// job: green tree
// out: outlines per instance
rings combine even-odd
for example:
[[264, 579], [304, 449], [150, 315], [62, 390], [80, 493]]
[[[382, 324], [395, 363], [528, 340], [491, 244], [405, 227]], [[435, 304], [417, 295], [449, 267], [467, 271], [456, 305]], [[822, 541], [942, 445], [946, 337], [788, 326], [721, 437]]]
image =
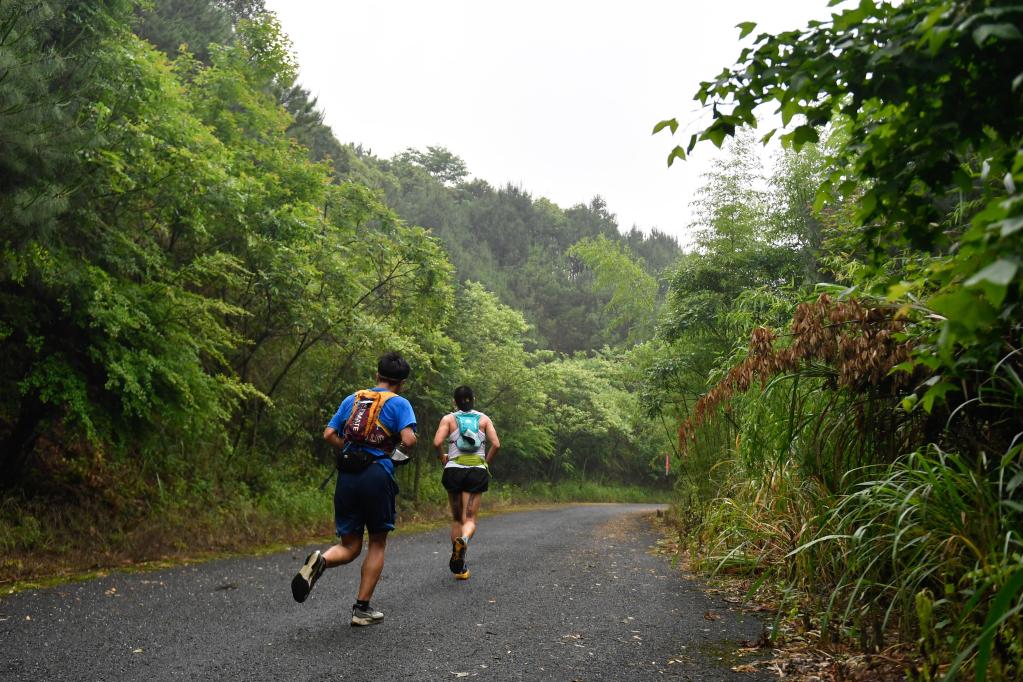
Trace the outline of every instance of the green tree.
[[657, 300], [658, 288], [657, 281], [640, 265], [625, 245], [613, 243], [602, 235], [594, 239], [584, 239], [577, 243], [568, 251], [568, 255], [581, 261], [595, 274], [593, 287], [609, 297], [604, 309], [609, 315], [608, 328], [621, 329], [626, 332], [625, 342], [634, 342], [648, 339], [652, 334], [657, 312]]
[[468, 282], [460, 289], [447, 333], [462, 349], [462, 370], [449, 390], [462, 383], [472, 386], [477, 396], [477, 408], [491, 415], [501, 432], [502, 454], [510, 471], [525, 473], [531, 470], [532, 462], [547, 461], [553, 454], [553, 443], [550, 428], [543, 416], [547, 399], [543, 383], [543, 375], [538, 368], [546, 355], [542, 352], [531, 352], [526, 349], [529, 327], [521, 313], [503, 304], [478, 283]]
[[[950, 650], [940, 653], [924, 631], [930, 675], [944, 662], [950, 678], [967, 662], [975, 666], [977, 678], [1013, 679], [1023, 669], [1018, 645], [1023, 609], [1023, 568], [1019, 563], [1019, 487], [1001, 484], [1019, 475], [1020, 358], [1023, 239], [1023, 110], [1017, 54], [1023, 37], [1023, 9], [1013, 4], [987, 1], [886, 3], [863, 0], [801, 30], [758, 35], [733, 66], [702, 85], [696, 97], [711, 109], [712, 121], [670, 156], [683, 158], [702, 139], [720, 145], [742, 127], [755, 125], [763, 103], [778, 105], [783, 126], [766, 131], [797, 152], [834, 130], [831, 165], [816, 196], [817, 226], [782, 216], [788, 230], [816, 249], [814, 230], [834, 217], [837, 230], [821, 243], [830, 268], [853, 287], [832, 291], [845, 297], [854, 290], [861, 303], [823, 300], [796, 308], [791, 336], [814, 339], [865, 324], [860, 341], [889, 324], [890, 338], [863, 350], [849, 362], [865, 364], [885, 354], [890, 339], [907, 345], [913, 357], [854, 389], [837, 385], [842, 370], [824, 357], [801, 357], [797, 341], [756, 342], [736, 355], [731, 372], [779, 357], [792, 380], [786, 400], [778, 398], [778, 367], [760, 376], [765, 389], [731, 401], [728, 417], [740, 434], [735, 451], [774, 450], [792, 491], [802, 483], [799, 476], [834, 468], [826, 510], [805, 522], [819, 527], [813, 538], [785, 555], [785, 563], [818, 594], [823, 576], [833, 580], [829, 603], [859, 604], [828, 615], [842, 623], [898, 620], [908, 633], [918, 626], [918, 607], [931, 608], [930, 593], [949, 596], [932, 604]], [[822, 168], [806, 167], [789, 166], [794, 175], [816, 176]], [[808, 313], [830, 310], [830, 315], [805, 328]], [[855, 347], [856, 331], [845, 331], [839, 348]], [[710, 391], [737, 386], [734, 372]], [[858, 320], [844, 320], [839, 307], [860, 312]], [[807, 563], [818, 569], [810, 576], [800, 568]], [[657, 125], [676, 131], [677, 120]], [[969, 550], [949, 551], [960, 540]], [[705, 415], [712, 398], [697, 407]], [[970, 516], [978, 525], [954, 522]], [[799, 473], [783, 470], [795, 462]], [[736, 477], [751, 475], [741, 466]]]
[[[74, 78], [57, 77], [34, 103], [42, 112], [55, 110], [43, 104], [67, 98], [78, 123], [75, 147], [67, 150], [59, 181], [71, 183], [50, 214], [29, 219], [17, 239], [7, 238], [4, 244], [4, 377], [6, 385], [19, 387], [5, 396], [4, 415], [8, 439], [4, 449], [4, 481], [14, 484], [40, 436], [70, 440], [85, 437], [98, 449], [109, 443], [142, 449], [168, 437], [194, 439], [227, 415], [229, 403], [247, 390], [225, 371], [225, 353], [238, 341], [225, 322], [242, 310], [202, 292], [234, 280], [238, 273], [238, 261], [212, 247], [196, 187], [215, 187], [224, 182], [221, 148], [175, 95], [177, 85], [166, 62], [117, 26], [117, 16], [98, 11], [77, 16], [102, 23], [97, 45], [80, 44], [93, 55], [94, 68]], [[27, 33], [17, 44], [26, 63], [32, 62], [35, 42], [49, 27], [41, 23], [23, 25]], [[45, 182], [52, 170], [36, 165], [35, 182]], [[17, 201], [17, 193], [5, 193], [3, 199]], [[196, 169], [194, 158], [208, 160]], [[99, 27], [86, 25], [84, 34]]]
[[467, 177], [468, 173], [467, 167], [463, 160], [445, 148], [436, 146], [428, 146], [425, 151], [416, 150], [411, 148], [399, 155], [398, 160], [420, 166], [432, 176], [444, 184], [449, 186], [459, 183]]

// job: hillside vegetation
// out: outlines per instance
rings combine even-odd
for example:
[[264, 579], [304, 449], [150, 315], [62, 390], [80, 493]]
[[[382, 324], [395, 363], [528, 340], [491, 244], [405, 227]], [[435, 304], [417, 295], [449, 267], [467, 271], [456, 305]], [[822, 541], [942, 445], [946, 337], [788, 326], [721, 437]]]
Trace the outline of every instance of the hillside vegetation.
[[[907, 656], [910, 679], [1019, 679], [1023, 674], [1023, 375], [1020, 262], [1023, 255], [1023, 78], [1018, 57], [1023, 37], [1023, 8], [1003, 3], [918, 1], [893, 4], [865, 1], [837, 10], [830, 20], [776, 35], [758, 33], [731, 68], [703, 84], [695, 97], [711, 109], [710, 123], [670, 152], [669, 163], [697, 152], [704, 140], [732, 150], [701, 198], [703, 226], [698, 252], [684, 256], [671, 279], [663, 327], [671, 346], [665, 351], [663, 391], [681, 419], [678, 521], [698, 566], [745, 576], [753, 593], [763, 590], [803, 638], [884, 658]], [[787, 150], [776, 169], [759, 175], [750, 145], [778, 134]], [[785, 128], [763, 127], [768, 110], [778, 110]], [[655, 127], [676, 134], [680, 123], [670, 118]], [[754, 24], [742, 24], [742, 35], [756, 32]]]
[[[289, 43], [260, 0], [96, 0], [11, 0], [0, 3], [0, 374], [0, 580], [33, 577], [69, 560], [75, 566], [300, 537], [328, 528], [329, 502], [318, 487], [333, 458], [319, 434], [343, 396], [369, 382], [381, 351], [399, 349], [415, 368], [408, 389], [423, 434], [431, 434], [458, 384], [469, 383], [502, 432], [493, 499], [674, 499], [672, 517], [691, 566], [744, 580], [749, 596], [774, 605], [773, 642], [795, 635], [824, 650], [856, 652], [874, 661], [903, 661], [911, 680], [1023, 677], [1023, 193], [1023, 8], [986, 0], [842, 3], [829, 20], [773, 35], [741, 23], [738, 62], [702, 84], [695, 97], [708, 111], [704, 124], [669, 119], [656, 124], [672, 165], [712, 143], [724, 149], [696, 198], [689, 251], [661, 232], [622, 229], [601, 198], [565, 209], [518, 186], [493, 187], [440, 144], [381, 158], [330, 129], [311, 94], [298, 83]], [[424, 449], [399, 475], [406, 519], [442, 505], [438, 466]], [[773, 140], [783, 147], [768, 161], [757, 147]]]
[[[495, 473], [503, 484], [530, 486], [534, 497], [559, 499], [563, 490], [604, 498], [621, 485], [666, 490], [661, 468], [672, 430], [626, 407], [642, 378], [622, 345], [630, 334], [607, 268], [630, 273], [641, 291], [657, 293], [657, 275], [678, 249], [664, 235], [621, 234], [603, 202], [564, 209], [515, 187], [497, 188], [469, 178], [461, 160], [439, 147], [383, 159], [338, 142], [301, 86], [287, 39], [259, 2], [47, 2], [4, 2], [0, 19], [0, 87], [2, 259], [0, 294], [3, 395], [0, 399], [0, 548], [8, 577], [46, 572], [32, 553], [95, 556], [97, 550], [156, 556], [170, 549], [319, 532], [330, 513], [329, 497], [315, 486], [329, 472], [334, 457], [319, 435], [344, 396], [372, 381], [377, 356], [389, 348], [401, 351], [415, 368], [407, 390], [426, 440], [450, 406], [453, 387], [468, 382], [501, 429], [503, 448]], [[400, 476], [406, 513], [440, 504], [439, 469], [425, 446]]]

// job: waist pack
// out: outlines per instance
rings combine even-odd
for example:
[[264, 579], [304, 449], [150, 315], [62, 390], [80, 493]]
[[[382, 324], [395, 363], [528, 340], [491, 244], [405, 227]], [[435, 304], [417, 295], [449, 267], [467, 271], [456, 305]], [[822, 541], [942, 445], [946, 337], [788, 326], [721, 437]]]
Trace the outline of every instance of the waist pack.
[[337, 455], [337, 469], [343, 473], [359, 473], [365, 470], [377, 458], [373, 454], [356, 448], [346, 448]]

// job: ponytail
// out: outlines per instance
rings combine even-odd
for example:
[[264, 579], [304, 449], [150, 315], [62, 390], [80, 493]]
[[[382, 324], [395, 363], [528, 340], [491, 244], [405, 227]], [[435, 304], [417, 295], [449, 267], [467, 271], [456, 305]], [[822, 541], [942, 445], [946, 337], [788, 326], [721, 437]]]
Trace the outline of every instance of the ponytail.
[[463, 385], [455, 389], [454, 394], [454, 400], [459, 410], [466, 412], [472, 411], [474, 407], [474, 395], [472, 389], [468, 386]]

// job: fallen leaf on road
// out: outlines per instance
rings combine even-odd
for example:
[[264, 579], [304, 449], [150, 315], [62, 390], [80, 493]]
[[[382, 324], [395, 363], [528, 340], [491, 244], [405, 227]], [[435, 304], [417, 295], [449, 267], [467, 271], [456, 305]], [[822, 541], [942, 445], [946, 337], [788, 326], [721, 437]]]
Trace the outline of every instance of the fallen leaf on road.
[[138, 654], [143, 653], [143, 649], [141, 648], [136, 648], [138, 649], [134, 649], [133, 652], [134, 654]]
[[740, 665], [734, 666], [730, 669], [735, 672], [752, 673], [757, 672], [757, 668], [755, 664], [744, 664]]
[[703, 615], [705, 620], [712, 621], [718, 620], [722, 617], [714, 611], [706, 611]]

